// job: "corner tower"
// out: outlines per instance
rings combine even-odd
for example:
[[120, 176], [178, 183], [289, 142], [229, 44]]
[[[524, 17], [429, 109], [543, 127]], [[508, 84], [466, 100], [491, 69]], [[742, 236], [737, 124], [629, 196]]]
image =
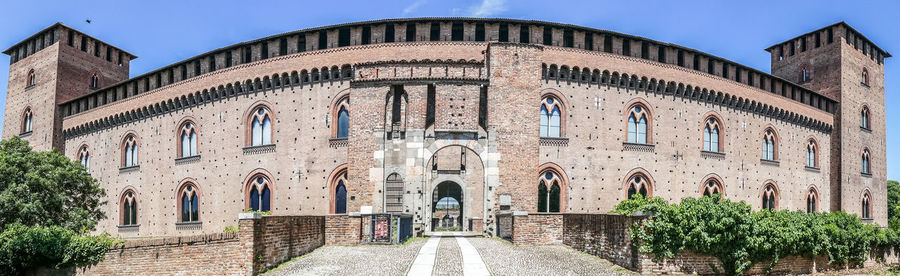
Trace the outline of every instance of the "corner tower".
[[843, 21], [770, 47], [766, 50], [771, 53], [772, 74], [804, 86], [838, 102], [834, 115], [834, 127], [831, 134], [831, 147], [829, 151], [831, 162], [830, 188], [832, 197], [830, 211], [842, 210], [887, 226], [886, 199], [886, 141], [884, 71], [884, 59], [892, 56]]
[[2, 53], [10, 55], [10, 67], [2, 139], [18, 136], [29, 141], [33, 148], [37, 150], [63, 149], [62, 118], [58, 105], [69, 100], [85, 95], [104, 86], [128, 79], [130, 62], [135, 56], [60, 23], [57, 23], [14, 45]]

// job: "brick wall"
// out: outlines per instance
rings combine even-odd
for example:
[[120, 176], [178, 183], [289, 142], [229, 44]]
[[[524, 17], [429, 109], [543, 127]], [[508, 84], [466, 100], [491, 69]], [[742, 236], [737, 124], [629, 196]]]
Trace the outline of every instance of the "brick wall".
[[250, 265], [243, 256], [242, 243], [238, 237], [238, 233], [220, 233], [191, 236], [129, 241], [114, 247], [106, 254], [105, 260], [96, 265], [78, 270], [78, 275], [164, 275], [183, 274], [206, 275], [244, 275], [249, 274]]
[[[273, 267], [294, 257], [303, 255], [325, 244], [325, 217], [321, 216], [265, 216], [260, 219], [251, 221], [255, 222], [254, 229], [253, 258], [255, 271], [262, 271]], [[242, 224], [248, 220], [241, 220]]]
[[330, 215], [325, 217], [325, 244], [332, 245], [338, 245], [359, 244], [361, 239], [361, 216], [337, 215]]

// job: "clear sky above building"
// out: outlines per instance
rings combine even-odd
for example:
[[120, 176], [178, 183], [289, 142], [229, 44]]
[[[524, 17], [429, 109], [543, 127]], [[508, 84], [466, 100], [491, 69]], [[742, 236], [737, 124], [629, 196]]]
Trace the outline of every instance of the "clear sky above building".
[[[138, 56], [131, 64], [131, 76], [135, 76], [217, 48], [270, 35], [306, 28], [349, 22], [389, 18], [454, 16], [529, 19], [566, 23], [620, 32], [678, 44], [713, 54], [768, 72], [770, 68], [769, 55], [763, 48], [839, 21], [845, 21], [886, 51], [900, 56], [900, 37], [895, 29], [900, 25], [900, 1], [705, 1], [549, 1], [475, 0], [453, 1], [419, 0], [373, 1], [162, 1], [5, 1], [0, 11], [0, 48], [5, 49], [56, 22], [64, 23]], [[887, 150], [887, 171], [889, 179], [900, 179], [900, 110], [900, 96], [892, 92], [900, 83], [900, 77], [894, 75], [900, 67], [894, 57], [886, 60]], [[0, 80], [8, 80], [8, 55], [0, 56]], [[5, 101], [7, 85], [0, 85], [0, 101]], [[0, 118], [4, 114], [0, 103]]]

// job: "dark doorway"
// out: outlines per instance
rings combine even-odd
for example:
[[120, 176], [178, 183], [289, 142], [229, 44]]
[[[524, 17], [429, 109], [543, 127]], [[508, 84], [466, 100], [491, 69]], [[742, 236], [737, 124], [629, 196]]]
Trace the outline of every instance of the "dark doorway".
[[463, 193], [460, 185], [451, 181], [446, 181], [439, 184], [433, 191], [432, 214], [432, 231], [463, 231], [463, 206], [462, 201]]

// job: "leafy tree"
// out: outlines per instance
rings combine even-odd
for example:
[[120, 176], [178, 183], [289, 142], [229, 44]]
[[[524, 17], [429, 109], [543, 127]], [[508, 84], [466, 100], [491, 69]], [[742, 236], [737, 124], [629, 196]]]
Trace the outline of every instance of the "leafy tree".
[[81, 233], [93, 229], [99, 219], [104, 219], [105, 215], [100, 209], [105, 192], [85, 170], [81, 165], [55, 151], [41, 152], [32, 151], [27, 141], [15, 137], [0, 142], [0, 230], [4, 230], [10, 224], [17, 223], [27, 226], [58, 226]]
[[59, 226], [33, 227], [26, 226], [18, 223], [7, 225], [5, 232], [0, 233], [0, 275], [18, 275], [23, 274], [32, 268], [38, 267], [65, 268], [89, 265], [101, 261], [110, 246], [117, 242], [106, 234], [99, 236], [80, 236], [74, 231]]
[[889, 180], [887, 183], [887, 198], [888, 218], [890, 227], [896, 230], [900, 229], [900, 185], [897, 181]]

